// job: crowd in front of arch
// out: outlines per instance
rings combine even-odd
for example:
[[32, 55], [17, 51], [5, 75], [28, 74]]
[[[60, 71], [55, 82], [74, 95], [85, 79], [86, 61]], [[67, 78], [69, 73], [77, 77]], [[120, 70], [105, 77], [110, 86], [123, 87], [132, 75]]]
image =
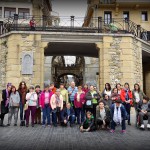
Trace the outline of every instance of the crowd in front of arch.
[[[11, 126], [12, 120], [13, 115], [14, 117], [14, 126], [17, 126], [18, 120], [18, 114], [20, 111], [20, 126], [24, 126], [29, 127], [30, 117], [31, 112], [31, 126], [33, 127], [37, 124], [42, 125], [42, 128], [55, 126], [54, 127], [60, 126], [67, 127], [67, 126], [74, 127], [77, 123], [79, 126], [79, 130], [82, 132], [87, 132], [104, 129], [109, 131], [114, 134], [116, 126], [121, 126], [121, 132], [126, 134], [126, 124], [131, 125], [130, 116], [131, 107], [135, 108], [136, 115], [136, 119], [138, 119], [139, 128], [144, 129], [146, 128], [144, 124], [144, 118], [146, 117], [148, 121], [147, 125], [147, 129], [150, 129], [150, 103], [149, 99], [140, 88], [140, 85], [136, 83], [132, 91], [130, 88], [129, 83], [125, 83], [123, 87], [120, 83], [116, 84], [116, 87], [112, 89], [110, 84], [106, 82], [103, 92], [98, 91], [96, 87], [92, 85], [88, 86], [86, 83], [85, 85], [76, 87], [75, 82], [71, 82], [67, 89], [63, 83], [61, 83], [59, 88], [55, 87], [54, 83], [48, 84], [44, 83], [44, 88], [45, 89], [41, 90], [39, 85], [33, 86], [32, 84], [28, 89], [26, 84], [23, 80], [19, 85], [18, 89], [9, 82], [6, 87], [2, 92], [1, 111], [0, 117], [1, 119], [0, 126], [2, 127]], [[7, 119], [5, 114], [8, 114], [8, 124], [4, 126], [4, 119]]]

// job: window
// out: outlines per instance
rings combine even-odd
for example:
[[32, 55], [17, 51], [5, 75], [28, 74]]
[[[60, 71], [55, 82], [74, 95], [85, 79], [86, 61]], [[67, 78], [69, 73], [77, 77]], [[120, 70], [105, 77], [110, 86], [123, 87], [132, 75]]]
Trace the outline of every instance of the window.
[[16, 8], [5, 7], [4, 10], [4, 16], [5, 18], [9, 17], [13, 17], [16, 12]]
[[104, 11], [104, 16], [105, 24], [110, 24], [112, 20], [112, 13], [110, 11], [106, 11], [105, 13]]
[[2, 18], [2, 7], [0, 7], [0, 18]]
[[147, 11], [142, 11], [141, 18], [142, 16], [142, 21], [148, 21], [148, 15]]
[[124, 11], [123, 13], [123, 17], [125, 20], [125, 18], [129, 19], [129, 12], [128, 11]]
[[29, 9], [27, 8], [19, 8], [18, 10], [18, 14], [20, 19], [27, 19], [25, 18], [29, 17]]

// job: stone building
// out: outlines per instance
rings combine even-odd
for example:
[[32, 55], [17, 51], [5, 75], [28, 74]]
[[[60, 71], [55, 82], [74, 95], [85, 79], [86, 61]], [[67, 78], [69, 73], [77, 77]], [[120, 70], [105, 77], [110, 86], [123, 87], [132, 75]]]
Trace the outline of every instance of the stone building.
[[[150, 96], [149, 86], [150, 80], [150, 44], [148, 40], [148, 35], [150, 28], [147, 24], [150, 22], [149, 1], [140, 2], [138, 3], [133, 0], [131, 4], [126, 3], [124, 4], [122, 0], [113, 1], [109, 0], [105, 1], [92, 0], [94, 1], [88, 1], [88, 6], [86, 16], [82, 27], [69, 27], [55, 26], [52, 24], [43, 24], [41, 19], [41, 23], [35, 31], [31, 31], [23, 25], [20, 28], [19, 23], [14, 27], [12, 24], [9, 31], [5, 32], [0, 35], [0, 85], [1, 89], [4, 88], [7, 82], [11, 82], [18, 87], [19, 82], [23, 80], [32, 85], [40, 84], [43, 88], [43, 83], [49, 80], [52, 81], [58, 81], [54, 79], [70, 73], [83, 79], [83, 82], [89, 82], [91, 85], [93, 80], [96, 83], [102, 92], [105, 83], [110, 82], [113, 88], [117, 82], [123, 83], [129, 82], [132, 89], [135, 82], [138, 83], [143, 87], [146, 92], [146, 94]], [[74, 67], [68, 67], [60, 66], [59, 61], [63, 63], [63, 55], [76, 56], [77, 61]], [[28, 3], [32, 4], [35, 8], [39, 8], [39, 14], [41, 18], [45, 11], [44, 7], [50, 6], [48, 2], [50, 2], [45, 0], [46, 5], [42, 5], [43, 7], [37, 7], [40, 1], [29, 1]], [[35, 15], [37, 10], [32, 7], [31, 16]], [[135, 19], [135, 14], [139, 14], [139, 18], [145, 19], [145, 21]], [[116, 20], [120, 18], [121, 22]], [[5, 26], [1, 26], [2, 30]], [[3, 6], [2, 10], [6, 9]]]

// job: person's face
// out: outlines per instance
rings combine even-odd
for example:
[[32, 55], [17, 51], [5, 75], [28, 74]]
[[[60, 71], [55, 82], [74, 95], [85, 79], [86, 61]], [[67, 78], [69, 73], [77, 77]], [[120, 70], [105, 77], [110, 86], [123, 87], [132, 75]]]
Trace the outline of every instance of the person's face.
[[114, 93], [117, 93], [117, 89], [114, 89]]
[[64, 87], [64, 85], [60, 85], [60, 88], [63, 89]]
[[135, 89], [138, 90], [139, 88], [139, 86], [137, 85], [135, 85]]
[[45, 91], [49, 91], [49, 87], [47, 87], [46, 86]]
[[81, 92], [82, 90], [82, 88], [80, 87], [78, 87], [78, 91]]
[[94, 86], [94, 90], [97, 90], [96, 86], [95, 88]]
[[101, 109], [105, 108], [104, 107], [104, 104], [103, 103], [99, 103], [100, 110]]
[[16, 89], [14, 88], [12, 88], [12, 92], [15, 92]]
[[86, 85], [84, 85], [84, 88], [87, 89], [89, 87]]
[[54, 87], [54, 85], [52, 85], [48, 88], [50, 88], [51, 91]]
[[146, 104], [147, 102], [147, 100], [143, 99], [143, 103]]
[[67, 109], [70, 109], [71, 105], [70, 107], [70, 104], [67, 104]]
[[32, 88], [30, 88], [29, 91], [32, 92], [35, 90]]
[[75, 87], [75, 83], [73, 82], [71, 82], [71, 87]]
[[120, 103], [116, 103], [116, 106], [119, 107], [120, 105]]
[[90, 119], [91, 117], [91, 115], [89, 114], [87, 114], [87, 118]]
[[9, 92], [11, 90], [11, 86], [8, 86], [7, 89]]
[[118, 83], [117, 88], [118, 89], [119, 89], [120, 91], [121, 87]]
[[110, 88], [109, 87], [107, 83], [106, 85], [106, 89]]
[[93, 91], [94, 89], [94, 87], [92, 86], [90, 86], [90, 91]]
[[128, 89], [130, 87], [126, 84], [125, 83], [125, 88]]
[[25, 87], [25, 83], [23, 81], [21, 84], [22, 89], [23, 88]]
[[105, 99], [108, 100], [108, 95], [105, 95]]
[[40, 90], [39, 86], [38, 88], [35, 89], [38, 93]]

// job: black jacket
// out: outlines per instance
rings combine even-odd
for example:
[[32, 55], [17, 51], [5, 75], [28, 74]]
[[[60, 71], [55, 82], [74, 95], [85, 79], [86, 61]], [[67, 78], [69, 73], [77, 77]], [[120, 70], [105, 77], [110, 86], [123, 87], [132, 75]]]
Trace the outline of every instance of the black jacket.
[[[91, 91], [87, 92], [86, 96], [86, 100], [92, 100], [92, 96], [90, 92]], [[96, 100], [99, 101], [100, 100], [100, 96], [97, 92], [95, 95], [97, 97]]]

